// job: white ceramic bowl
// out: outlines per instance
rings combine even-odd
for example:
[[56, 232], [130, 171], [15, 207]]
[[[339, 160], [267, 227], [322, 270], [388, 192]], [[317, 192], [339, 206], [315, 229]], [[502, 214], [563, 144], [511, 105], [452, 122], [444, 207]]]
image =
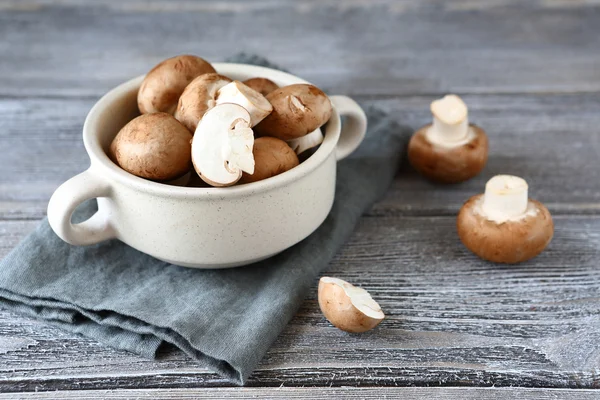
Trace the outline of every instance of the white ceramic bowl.
[[[335, 109], [325, 128], [324, 141], [315, 153], [297, 167], [280, 175], [258, 182], [225, 188], [193, 188], [173, 186], [149, 181], [130, 174], [113, 163], [106, 154], [110, 142], [124, 125], [138, 114], [136, 95], [144, 76], [140, 76], [117, 87], [100, 99], [87, 116], [83, 130], [84, 145], [91, 161], [89, 169], [67, 181], [56, 190], [49, 202], [48, 219], [51, 226], [59, 237], [72, 245], [87, 245], [115, 238], [147, 254], [176, 265], [198, 268], [221, 268], [245, 265], [273, 256], [307, 237], [324, 221], [332, 206], [334, 196], [337, 161], [349, 155], [362, 141], [366, 128], [366, 116], [360, 107], [350, 98], [343, 96], [330, 96]], [[214, 66], [218, 72], [234, 79], [243, 80], [253, 77], [268, 77], [280, 86], [307, 82], [287, 73], [267, 68], [242, 64], [216, 63]], [[99, 210], [88, 220], [78, 224], [71, 223], [72, 213], [81, 202], [97, 197]], [[340, 115], [347, 117], [342, 130]]]

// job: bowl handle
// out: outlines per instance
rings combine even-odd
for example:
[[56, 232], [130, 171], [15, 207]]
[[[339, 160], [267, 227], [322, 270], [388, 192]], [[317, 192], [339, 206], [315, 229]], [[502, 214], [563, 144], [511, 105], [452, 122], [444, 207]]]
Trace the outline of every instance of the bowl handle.
[[97, 211], [94, 215], [85, 221], [77, 224], [71, 222], [72, 215], [78, 205], [87, 200], [99, 197], [108, 197], [111, 193], [111, 188], [109, 184], [90, 168], [62, 184], [54, 193], [49, 201], [47, 213], [50, 226], [62, 240], [73, 245], [87, 245], [96, 243], [116, 237], [116, 233], [109, 221], [107, 214], [101, 210]]
[[361, 107], [353, 100], [346, 96], [335, 95], [337, 96], [330, 96], [331, 101], [341, 117], [346, 117], [341, 128], [340, 138], [337, 145], [336, 156], [337, 160], [342, 160], [351, 154], [360, 144], [363, 140], [366, 132], [367, 124], [367, 118]]

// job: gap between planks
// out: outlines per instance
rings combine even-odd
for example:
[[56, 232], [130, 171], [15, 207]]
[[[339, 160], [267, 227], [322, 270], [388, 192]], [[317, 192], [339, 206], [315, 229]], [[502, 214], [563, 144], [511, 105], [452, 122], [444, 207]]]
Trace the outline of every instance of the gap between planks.
[[256, 398], [268, 400], [281, 399], [318, 399], [337, 398], [374, 400], [379, 399], [426, 400], [432, 399], [447, 400], [478, 400], [482, 399], [499, 400], [588, 400], [597, 399], [600, 394], [597, 390], [544, 389], [512, 388], [466, 388], [454, 387], [432, 388], [407, 387], [395, 388], [376, 388], [372, 387], [360, 388], [345, 387], [339, 388], [295, 388], [282, 387], [278, 388], [225, 388], [169, 389], [95, 390], [52, 391], [48, 392], [22, 393], [0, 394], [0, 399], [52, 399], [56, 398], [84, 400], [93, 399], [140, 399], [144, 398], [172, 400], [195, 399], [201, 398], [212, 399], [220, 399], [224, 398], [237, 399]]

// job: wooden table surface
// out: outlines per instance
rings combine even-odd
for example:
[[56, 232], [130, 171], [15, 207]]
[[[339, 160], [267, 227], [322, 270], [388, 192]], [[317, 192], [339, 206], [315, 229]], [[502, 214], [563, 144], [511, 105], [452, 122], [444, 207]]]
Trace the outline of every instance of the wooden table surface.
[[[348, 335], [330, 326], [318, 310], [315, 285], [301, 308], [251, 377], [248, 388], [235, 388], [216, 375], [198, 367], [183, 354], [172, 354], [155, 361], [103, 347], [98, 343], [7, 311], [0, 311], [0, 392], [53, 391], [44, 397], [95, 398], [160, 397], [175, 398], [256, 396], [261, 398], [319, 396], [433, 398], [557, 398], [592, 399], [600, 382], [600, 1], [553, 0], [422, 1], [396, 0], [202, 1], [80, 0], [0, 0], [0, 257], [8, 253], [45, 215], [48, 199], [57, 185], [89, 166], [80, 135], [86, 113], [102, 94], [121, 82], [145, 72], [164, 57], [191, 52], [216, 62], [238, 52], [259, 53], [334, 94], [345, 94], [390, 112], [399, 122], [417, 128], [430, 120], [429, 101], [448, 92], [461, 94], [470, 108], [470, 119], [486, 129], [490, 138], [490, 160], [482, 175], [464, 184], [443, 187], [426, 182], [404, 164], [387, 196], [363, 217], [356, 231], [331, 264], [328, 273], [368, 288], [389, 316], [378, 329], [363, 335]], [[487, 178], [499, 173], [517, 174], [529, 180], [531, 196], [545, 202], [555, 218], [556, 235], [548, 250], [534, 260], [517, 266], [494, 265], [477, 259], [461, 245], [455, 231], [455, 214], [467, 197], [482, 191]], [[353, 386], [370, 387], [363, 392]]]

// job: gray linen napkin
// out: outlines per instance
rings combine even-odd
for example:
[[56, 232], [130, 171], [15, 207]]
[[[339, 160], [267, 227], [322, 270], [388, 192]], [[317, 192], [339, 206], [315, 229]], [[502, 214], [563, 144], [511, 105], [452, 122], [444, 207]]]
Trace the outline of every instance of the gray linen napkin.
[[[380, 111], [368, 108], [369, 128], [365, 141], [351, 157], [339, 163], [335, 202], [328, 218], [310, 237], [279, 255], [255, 265], [225, 270], [196, 270], [169, 265], [139, 252], [116, 240], [85, 247], [76, 247], [66, 244], [55, 235], [45, 220], [0, 263], [0, 307], [40, 318], [67, 330], [82, 334], [114, 348], [130, 351], [146, 357], [154, 357], [159, 346], [164, 343], [173, 344], [191, 357], [235, 383], [243, 384], [276, 338], [295, 313], [315, 279], [326, 267], [352, 232], [362, 213], [384, 194], [392, 181], [399, 162], [404, 153], [409, 130], [401, 127]], [[264, 59], [256, 56], [238, 55], [230, 61], [269, 65]], [[95, 201], [80, 207], [77, 218], [84, 219], [95, 211]]]

